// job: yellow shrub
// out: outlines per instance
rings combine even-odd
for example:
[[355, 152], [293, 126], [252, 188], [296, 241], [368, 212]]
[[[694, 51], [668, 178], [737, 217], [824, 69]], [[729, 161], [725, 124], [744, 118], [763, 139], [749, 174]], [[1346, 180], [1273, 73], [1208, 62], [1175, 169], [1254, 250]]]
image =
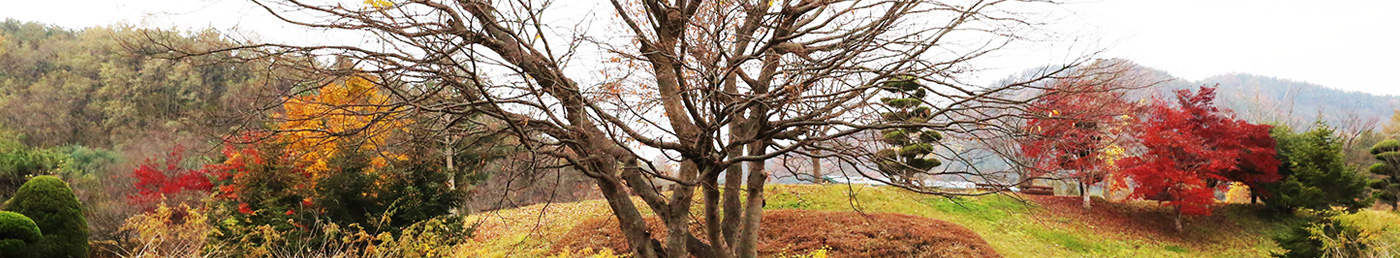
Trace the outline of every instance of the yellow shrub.
[[214, 230], [207, 220], [207, 216], [199, 210], [183, 205], [174, 209], [161, 202], [154, 211], [129, 218], [120, 229], [135, 232], [135, 240], [139, 246], [131, 250], [126, 250], [126, 257], [200, 257], [209, 236]]
[[1251, 192], [1249, 187], [1239, 182], [1234, 182], [1230, 184], [1224, 203], [1249, 203], [1251, 200]]
[[[303, 241], [287, 241], [287, 239], [275, 239], [270, 246], [260, 246], [257, 250], [245, 248], [248, 253], [239, 257], [280, 257], [297, 258], [346, 257], [369, 258], [422, 258], [451, 257], [460, 249], [457, 245], [460, 232], [438, 219], [431, 219], [406, 227], [398, 237], [388, 232], [373, 235], [357, 224], [343, 226], [333, 223], [328, 223], [313, 227], [312, 231], [302, 232], [298, 239]], [[274, 236], [276, 232], [261, 232], [262, 236]], [[304, 241], [314, 238], [318, 241]]]
[[781, 253], [773, 257], [776, 258], [827, 258], [831, 247], [824, 246], [820, 249], [814, 250], [806, 254], [794, 254], [790, 255], [785, 253]]
[[631, 254], [618, 255], [614, 254], [613, 250], [605, 248], [596, 251], [591, 248], [585, 248], [575, 251], [564, 250], [558, 253], [549, 256], [549, 258], [612, 258], [629, 257]]
[[1400, 254], [1400, 225], [1394, 224], [1400, 220], [1400, 216], [1394, 213], [1374, 210], [1362, 210], [1355, 213], [1339, 212], [1327, 219], [1333, 223], [1316, 223], [1306, 229], [1312, 233], [1311, 239], [1321, 242], [1321, 247], [1326, 257], [1392, 257], [1396, 254]]

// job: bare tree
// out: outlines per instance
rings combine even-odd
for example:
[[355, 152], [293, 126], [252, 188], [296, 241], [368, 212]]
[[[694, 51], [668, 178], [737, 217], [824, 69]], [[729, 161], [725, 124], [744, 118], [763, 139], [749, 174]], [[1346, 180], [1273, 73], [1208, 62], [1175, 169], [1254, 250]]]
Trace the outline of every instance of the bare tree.
[[[1353, 149], [1354, 145], [1361, 136], [1368, 132], [1374, 132], [1380, 123], [1380, 119], [1373, 117], [1368, 118], [1362, 116], [1355, 110], [1343, 110], [1342, 117], [1335, 127], [1337, 133], [1343, 143], [1343, 149]], [[1319, 115], [1318, 120], [1321, 121], [1323, 117]]]
[[1392, 116], [1390, 120], [1382, 127], [1381, 132], [1385, 137], [1392, 137], [1390, 138], [1400, 137], [1400, 110], [1397, 110]]
[[[501, 123], [487, 134], [510, 134], [539, 161], [535, 167], [568, 167], [595, 180], [637, 257], [755, 257], [768, 159], [785, 156], [829, 159], [852, 165], [856, 173], [890, 182], [920, 182], [867, 174], [876, 148], [865, 144], [881, 129], [921, 128], [939, 131], [950, 138], [935, 155], [966, 165], [945, 167], [916, 176], [954, 176], [980, 181], [995, 173], [979, 170], [975, 158], [1007, 159], [1007, 152], [991, 147], [1021, 127], [1012, 119], [1024, 115], [1023, 105], [1039, 97], [1042, 82], [1089, 60], [1080, 56], [1026, 78], [989, 85], [972, 84], [969, 77], [981, 70], [973, 63], [1033, 35], [1038, 24], [1019, 11], [1025, 5], [1054, 4], [1048, 1], [781, 0], [706, 1], [702, 0], [611, 0], [605, 4], [612, 13], [597, 17], [559, 8], [556, 1], [372, 1], [368, 7], [292, 0], [249, 0], [288, 23], [314, 28], [360, 33], [368, 41], [360, 44], [307, 46], [260, 44], [213, 50], [183, 50], [178, 53], [192, 55], [236, 51], [263, 56], [340, 57], [358, 62], [353, 72], [375, 74], [379, 88], [394, 94], [393, 109], [448, 114], [441, 124], [476, 123], [478, 118]], [[881, 121], [882, 83], [896, 78], [916, 81], [928, 94], [921, 98], [932, 107], [925, 122], [892, 124]], [[644, 156], [660, 153], [681, 163], [675, 174], [661, 174]], [[666, 237], [660, 240], [646, 227], [641, 209], [651, 209], [665, 225]], [[896, 186], [932, 195], [976, 195], [990, 192], [955, 192], [905, 183]], [[563, 25], [561, 16], [608, 20], [611, 27], [593, 28], [593, 21]], [[349, 68], [306, 67], [327, 74], [346, 74]], [[667, 194], [653, 181], [674, 181], [675, 188]], [[698, 221], [704, 224], [699, 234], [691, 233], [689, 224]], [[698, 219], [691, 213], [696, 202], [703, 207]], [[638, 196], [645, 207], [637, 207], [632, 196]]]

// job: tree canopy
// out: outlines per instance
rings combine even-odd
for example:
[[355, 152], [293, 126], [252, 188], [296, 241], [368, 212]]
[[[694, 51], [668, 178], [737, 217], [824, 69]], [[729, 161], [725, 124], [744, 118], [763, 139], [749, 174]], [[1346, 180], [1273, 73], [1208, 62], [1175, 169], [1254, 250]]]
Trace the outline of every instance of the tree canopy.
[[[366, 35], [364, 46], [296, 46], [266, 44], [227, 48], [180, 49], [176, 56], [234, 52], [295, 59], [344, 58], [358, 65], [347, 67], [305, 66], [301, 69], [324, 74], [364, 73], [384, 80], [374, 86], [392, 97], [386, 105], [442, 114], [439, 126], [428, 128], [448, 140], [462, 135], [458, 127], [487, 128], [486, 135], [511, 135], [531, 156], [532, 166], [544, 168], [567, 167], [592, 179], [609, 203], [637, 257], [682, 256], [753, 257], [760, 228], [767, 160], [782, 156], [839, 157], [846, 161], [867, 161], [876, 155], [867, 143], [846, 140], [856, 135], [873, 139], [884, 129], [922, 127], [969, 145], [986, 144], [985, 139], [1018, 130], [1007, 122], [1007, 113], [1035, 97], [1016, 95], [1039, 87], [1034, 82], [1064, 75], [1060, 72], [1087, 62], [1089, 58], [1072, 58], [1037, 76], [998, 85], [968, 83], [975, 61], [1034, 34], [1032, 17], [1011, 10], [1013, 6], [1042, 4], [1050, 1], [941, 2], [899, 1], [868, 3], [857, 1], [641, 1], [610, 1], [609, 32], [559, 28], [546, 22], [560, 19], [553, 2], [460, 1], [449, 3], [372, 1], [363, 6], [286, 1], [255, 1], [288, 23]], [[882, 83], [895, 79], [917, 82], [927, 94], [929, 120], [911, 124], [882, 122], [877, 102]], [[666, 224], [666, 239], [654, 239], [631, 195], [636, 195]], [[655, 166], [640, 153], [661, 153], [681, 163], [675, 175], [656, 174]], [[991, 173], [974, 169], [925, 170], [915, 177], [943, 175], [981, 177]], [[702, 205], [705, 234], [696, 236], [688, 229], [694, 205]], [[582, 53], [598, 53], [595, 69], [575, 70]], [[896, 184], [911, 190], [944, 195], [959, 194], [915, 185]], [[653, 180], [674, 183], [673, 191], [666, 194]], [[914, 182], [903, 178], [870, 175], [881, 181]], [[861, 162], [860, 173], [877, 170], [872, 163]], [[956, 151], [954, 143], [931, 146]]]
[[1197, 91], [1179, 90], [1175, 92], [1175, 104], [1159, 100], [1155, 101], [1136, 131], [1146, 151], [1141, 155], [1123, 159], [1123, 176], [1134, 185], [1131, 197], [1166, 201], [1167, 205], [1177, 208], [1183, 215], [1208, 215], [1215, 204], [1215, 190], [1232, 181], [1243, 183], [1256, 190], [1259, 185], [1278, 180], [1279, 162], [1276, 158], [1275, 142], [1268, 134], [1270, 126], [1253, 124], [1232, 118], [1214, 105], [1214, 88], [1202, 87]]

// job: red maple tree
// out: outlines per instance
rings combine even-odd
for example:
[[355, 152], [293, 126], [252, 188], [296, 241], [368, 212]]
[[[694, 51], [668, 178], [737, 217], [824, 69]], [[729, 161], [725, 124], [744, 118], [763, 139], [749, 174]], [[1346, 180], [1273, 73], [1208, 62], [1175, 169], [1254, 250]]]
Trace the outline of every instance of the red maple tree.
[[1253, 124], [1235, 119], [1214, 105], [1215, 88], [1201, 87], [1199, 91], [1175, 90], [1176, 106], [1158, 99], [1149, 107], [1147, 115], [1135, 131], [1145, 151], [1142, 155], [1127, 158], [1122, 161], [1123, 178], [1131, 181], [1133, 188], [1130, 197], [1162, 201], [1178, 210], [1177, 229], [1180, 230], [1180, 215], [1209, 215], [1215, 202], [1215, 190], [1226, 186], [1228, 182], [1241, 182], [1252, 187], [1262, 183], [1277, 181], [1280, 177], [1277, 172], [1279, 162], [1276, 158], [1275, 143], [1268, 133], [1271, 126]]
[[208, 170], [187, 168], [181, 165], [184, 159], [184, 147], [176, 145], [165, 157], [157, 159], [148, 158], [133, 171], [131, 175], [136, 181], [133, 186], [136, 191], [127, 198], [139, 205], [150, 206], [166, 197], [185, 192], [210, 192], [213, 186], [208, 174]]
[[[1022, 154], [1033, 166], [1028, 176], [1048, 178], [1072, 178], [1079, 181], [1082, 189], [1100, 183], [1106, 176], [1115, 158], [1108, 150], [1128, 139], [1124, 132], [1132, 118], [1142, 111], [1140, 105], [1125, 100], [1124, 82], [1087, 77], [1063, 79], [1052, 84], [1050, 92], [1043, 97], [1032, 101], [1026, 109], [1034, 117], [1026, 123], [1028, 135], [1019, 142]], [[1089, 208], [1088, 196], [1081, 191], [1085, 198], [1084, 206]]]

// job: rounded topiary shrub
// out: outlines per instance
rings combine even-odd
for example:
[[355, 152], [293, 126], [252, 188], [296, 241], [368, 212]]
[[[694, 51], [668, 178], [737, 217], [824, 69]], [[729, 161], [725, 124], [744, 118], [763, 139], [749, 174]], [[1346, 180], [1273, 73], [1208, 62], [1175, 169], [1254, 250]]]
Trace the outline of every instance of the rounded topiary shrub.
[[89, 254], [88, 237], [89, 233], [82, 206], [67, 183], [54, 176], [37, 176], [21, 186], [10, 201], [6, 203], [5, 210], [18, 213], [31, 218], [43, 234], [39, 242], [29, 248], [33, 257], [74, 258], [86, 258]]
[[36, 244], [41, 238], [41, 232], [37, 225], [34, 221], [27, 217], [18, 213], [0, 211], [0, 257], [29, 257], [29, 250], [30, 246]]

